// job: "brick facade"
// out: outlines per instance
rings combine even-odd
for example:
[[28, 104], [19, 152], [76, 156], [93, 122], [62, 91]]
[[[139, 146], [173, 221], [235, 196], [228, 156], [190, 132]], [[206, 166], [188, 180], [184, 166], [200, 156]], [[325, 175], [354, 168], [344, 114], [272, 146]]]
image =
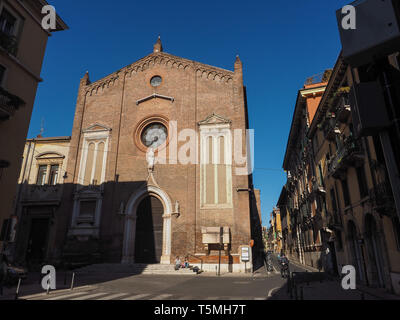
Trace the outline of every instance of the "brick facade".
[[[260, 217], [258, 212], [260, 207], [251, 203], [255, 200], [252, 179], [247, 175], [235, 175], [236, 164], [232, 163], [231, 199], [231, 205], [202, 208], [200, 200], [201, 169], [199, 164], [184, 164], [175, 160], [171, 151], [175, 147], [179, 150], [188, 141], [177, 141], [177, 135], [184, 129], [192, 129], [199, 135], [199, 123], [205, 121], [209, 124], [225, 123], [231, 130], [248, 128], [247, 110], [241, 60], [236, 58], [233, 72], [177, 57], [163, 52], [160, 39], [151, 54], [128, 66], [98, 81], [91, 83], [88, 72], [80, 82], [67, 167], [63, 199], [57, 222], [57, 237], [53, 246], [63, 248], [63, 255], [51, 257], [55, 260], [67, 260], [71, 262], [134, 262], [131, 241], [137, 241], [134, 234], [136, 219], [133, 212], [143, 198], [148, 195], [156, 196], [164, 205], [163, 252], [160, 263], [173, 263], [176, 256], [188, 256], [192, 262], [216, 263], [217, 251], [211, 246], [206, 250], [203, 242], [202, 227], [229, 227], [230, 243], [222, 252], [224, 262], [229, 261], [239, 265], [232, 270], [243, 270], [240, 266], [239, 247], [251, 243], [251, 224]], [[156, 153], [167, 152], [167, 164], [156, 163], [153, 171], [149, 171], [145, 148], [141, 145], [138, 133], [142, 123], [154, 118], [168, 125], [176, 120], [177, 130], [169, 127], [167, 146]], [[106, 164], [104, 180], [94, 185], [80, 179], [85, 157], [85, 135], [101, 133], [107, 138]], [[101, 200], [98, 231], [91, 225], [84, 228], [73, 228], [72, 223], [77, 199], [82, 200], [87, 196]], [[151, 87], [150, 80], [155, 76], [160, 76], [162, 80], [160, 87]], [[244, 134], [241, 140], [243, 154], [246, 149], [246, 138]], [[178, 205], [179, 213], [175, 212]]]

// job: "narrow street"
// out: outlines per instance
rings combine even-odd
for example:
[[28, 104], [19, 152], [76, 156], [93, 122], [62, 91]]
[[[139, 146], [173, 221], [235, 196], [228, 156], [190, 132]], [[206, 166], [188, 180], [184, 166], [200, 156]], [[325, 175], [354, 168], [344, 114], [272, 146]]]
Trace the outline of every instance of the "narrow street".
[[[48, 295], [42, 289], [38, 280], [28, 282], [20, 287], [19, 300], [166, 300], [312, 300], [376, 300], [382, 298], [357, 290], [344, 291], [337, 280], [331, 280], [323, 273], [313, 272], [303, 267], [290, 263], [290, 270], [298, 282], [297, 289], [289, 293], [287, 285], [287, 280], [282, 278], [279, 272], [279, 265], [276, 255], [273, 258], [274, 272], [267, 272], [263, 267], [252, 274], [223, 274], [219, 276], [209, 273], [204, 273], [200, 275], [139, 275], [117, 274], [94, 274], [78, 275], [75, 280], [75, 289], [70, 291], [69, 284], [65, 284], [64, 273], [60, 274], [57, 279], [57, 290], [53, 291]], [[13, 300], [15, 296], [15, 288], [5, 289], [3, 300]]]

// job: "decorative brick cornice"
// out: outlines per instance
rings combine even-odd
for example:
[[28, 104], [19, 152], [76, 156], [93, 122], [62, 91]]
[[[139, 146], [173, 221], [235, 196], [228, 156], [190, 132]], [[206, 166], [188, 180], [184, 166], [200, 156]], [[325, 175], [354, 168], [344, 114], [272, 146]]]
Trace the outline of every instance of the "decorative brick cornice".
[[163, 52], [155, 52], [137, 61], [132, 64], [117, 71], [104, 78], [92, 83], [86, 87], [86, 94], [92, 95], [102, 91], [114, 85], [121, 75], [125, 74], [126, 76], [131, 77], [135, 74], [146, 70], [155, 66], [160, 65], [185, 71], [189, 69], [195, 70], [197, 78], [218, 81], [224, 84], [231, 84], [233, 81], [234, 72], [232, 71], [208, 65], [179, 57]]

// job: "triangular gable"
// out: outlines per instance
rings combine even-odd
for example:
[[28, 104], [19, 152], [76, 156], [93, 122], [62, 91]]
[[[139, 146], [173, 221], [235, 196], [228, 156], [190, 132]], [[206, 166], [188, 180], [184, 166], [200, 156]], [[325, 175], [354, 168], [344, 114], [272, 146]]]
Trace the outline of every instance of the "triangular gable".
[[88, 129], [83, 130], [84, 133], [91, 132], [111, 131], [112, 130], [111, 128], [104, 125], [98, 124], [100, 123], [96, 123], [87, 128]]
[[231, 124], [232, 122], [232, 121], [228, 119], [214, 113], [213, 114], [209, 116], [204, 120], [199, 122], [198, 125], [203, 125], [220, 124]]

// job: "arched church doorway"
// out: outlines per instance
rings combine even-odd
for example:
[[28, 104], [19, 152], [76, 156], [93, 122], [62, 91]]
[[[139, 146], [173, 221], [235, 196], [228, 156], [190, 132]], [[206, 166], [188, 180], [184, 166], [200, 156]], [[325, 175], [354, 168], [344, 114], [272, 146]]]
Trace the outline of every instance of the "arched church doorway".
[[147, 196], [139, 203], [137, 210], [136, 230], [135, 237], [135, 263], [160, 263], [163, 246], [163, 216], [164, 210], [162, 202], [156, 196]]

